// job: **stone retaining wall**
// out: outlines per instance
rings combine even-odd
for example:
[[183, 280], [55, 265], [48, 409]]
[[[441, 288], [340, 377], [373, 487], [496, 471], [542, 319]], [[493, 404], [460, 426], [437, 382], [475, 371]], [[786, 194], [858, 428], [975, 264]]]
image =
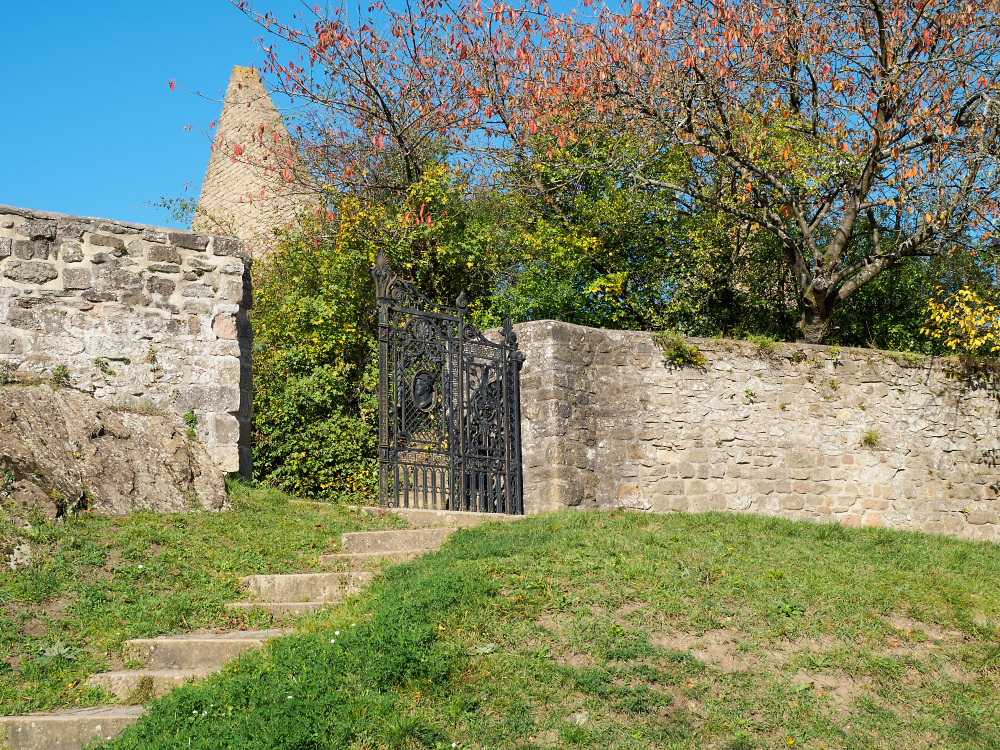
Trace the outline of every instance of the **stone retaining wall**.
[[0, 363], [0, 367], [22, 379], [64, 377], [67, 384], [123, 408], [196, 414], [197, 424], [194, 428], [221, 470], [250, 476], [251, 352], [252, 332], [246, 315], [251, 303], [249, 263], [241, 242], [227, 237], [0, 206]]
[[[953, 359], [934, 360], [869, 350], [781, 343], [774, 352], [763, 352], [747, 341], [689, 339], [708, 359], [703, 367], [670, 367], [648, 333], [592, 329], [542, 320], [515, 326], [527, 361], [522, 372], [522, 430], [526, 507], [529, 512], [566, 507], [595, 508], [623, 507], [659, 511], [731, 510], [801, 519], [838, 521], [846, 525], [907, 529], [1000, 541], [997, 459], [1000, 455], [998, 404], [1000, 389], [988, 378], [967, 378]], [[865, 433], [875, 445], [863, 446]]]

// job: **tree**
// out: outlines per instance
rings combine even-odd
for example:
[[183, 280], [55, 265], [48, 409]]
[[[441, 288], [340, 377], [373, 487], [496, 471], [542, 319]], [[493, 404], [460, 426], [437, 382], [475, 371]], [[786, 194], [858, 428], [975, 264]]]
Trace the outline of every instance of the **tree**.
[[[1000, 0], [945, 2], [938, 0], [694, 0], [669, 4], [655, 0], [619, 11], [585, 2], [584, 12], [559, 13], [533, 0], [520, 5], [420, 0], [397, 11], [377, 1], [353, 23], [343, 7], [317, 15], [305, 29], [282, 25], [240, 0], [234, 2], [299, 50], [299, 62], [280, 63], [277, 48], [270, 46], [268, 71], [286, 93], [310, 104], [309, 129], [322, 173], [337, 189], [393, 192], [419, 176], [424, 153], [436, 149], [482, 182], [522, 177], [521, 188], [547, 200], [551, 190], [533, 170], [498, 171], [512, 153], [528, 161], [529, 147], [551, 159], [575, 152], [569, 164], [727, 213], [754, 229], [762, 228], [779, 242], [797, 289], [801, 334], [809, 342], [821, 341], [836, 310], [868, 283], [906, 258], [983, 248], [996, 232], [1000, 149]], [[687, 158], [672, 173], [661, 170], [665, 151], [680, 147]]]
[[[994, 0], [957, 3], [913, 0], [757, 0], [745, 2], [653, 2], [617, 13], [600, 6], [590, 21], [537, 8], [497, 16], [512, 31], [534, 12], [544, 19], [536, 36], [520, 35], [519, 43], [531, 42], [507, 71], [519, 71], [519, 121], [526, 129], [550, 131], [558, 145], [573, 139], [589, 140], [595, 132], [623, 132], [686, 149], [687, 169], [672, 180], [646, 172], [652, 157], [632, 158], [626, 150], [618, 159], [588, 166], [610, 169], [638, 184], [651, 184], [763, 227], [777, 238], [794, 273], [802, 316], [798, 327], [806, 341], [819, 342], [827, 332], [832, 314], [861, 288], [906, 257], [938, 255], [953, 248], [980, 248], [996, 231], [1000, 137], [1000, 5]], [[865, 225], [870, 229], [870, 248], [856, 252]], [[497, 57], [494, 43], [477, 49], [480, 58]], [[504, 49], [520, 49], [512, 39]]]

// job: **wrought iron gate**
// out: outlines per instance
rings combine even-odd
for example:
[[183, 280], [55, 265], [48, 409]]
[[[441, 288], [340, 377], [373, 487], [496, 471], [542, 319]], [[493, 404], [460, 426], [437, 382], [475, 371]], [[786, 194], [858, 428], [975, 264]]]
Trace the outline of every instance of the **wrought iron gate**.
[[375, 281], [379, 320], [379, 474], [380, 504], [385, 506], [516, 514], [523, 514], [520, 431], [519, 373], [523, 359], [510, 320], [504, 321], [500, 343], [488, 341], [476, 327], [465, 320], [467, 303], [463, 292], [453, 308], [429, 302], [410, 282], [397, 278], [389, 269], [386, 256], [381, 251], [371, 272]]

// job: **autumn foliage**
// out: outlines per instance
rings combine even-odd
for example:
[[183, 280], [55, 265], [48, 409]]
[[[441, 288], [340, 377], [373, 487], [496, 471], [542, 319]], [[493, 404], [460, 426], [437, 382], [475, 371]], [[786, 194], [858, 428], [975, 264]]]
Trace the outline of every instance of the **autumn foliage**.
[[[801, 333], [808, 341], [821, 341], [836, 310], [866, 284], [905, 258], [981, 247], [996, 234], [1000, 113], [1000, 5], [999, 1], [859, 0], [638, 3], [617, 8], [585, 2], [578, 10], [562, 12], [535, 1], [518, 4], [419, 0], [403, 7], [376, 2], [358, 19], [344, 6], [287, 24], [241, 0], [235, 3], [269, 31], [267, 77], [305, 108], [302, 122], [315, 177], [332, 189], [369, 195], [400, 190], [419, 178], [430, 153], [442, 154], [482, 182], [511, 178], [510, 161], [561, 158], [576, 171], [601, 170], [621, 182], [662, 191], [686, 206], [704, 205], [775, 237], [796, 283]], [[550, 189], [527, 169], [518, 171], [519, 187], [545, 200]], [[662, 170], [662, 156], [677, 149], [685, 156], [675, 170]], [[863, 224], [868, 242], [858, 243]]]

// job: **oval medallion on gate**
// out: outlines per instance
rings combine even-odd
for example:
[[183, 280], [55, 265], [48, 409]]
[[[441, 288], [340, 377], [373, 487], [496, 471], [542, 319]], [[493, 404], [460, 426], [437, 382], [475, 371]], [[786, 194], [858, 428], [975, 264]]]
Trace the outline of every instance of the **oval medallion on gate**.
[[436, 405], [438, 400], [437, 391], [437, 379], [435, 374], [426, 370], [421, 370], [415, 374], [411, 386], [411, 397], [415, 406], [420, 410], [426, 413], [432, 411]]

